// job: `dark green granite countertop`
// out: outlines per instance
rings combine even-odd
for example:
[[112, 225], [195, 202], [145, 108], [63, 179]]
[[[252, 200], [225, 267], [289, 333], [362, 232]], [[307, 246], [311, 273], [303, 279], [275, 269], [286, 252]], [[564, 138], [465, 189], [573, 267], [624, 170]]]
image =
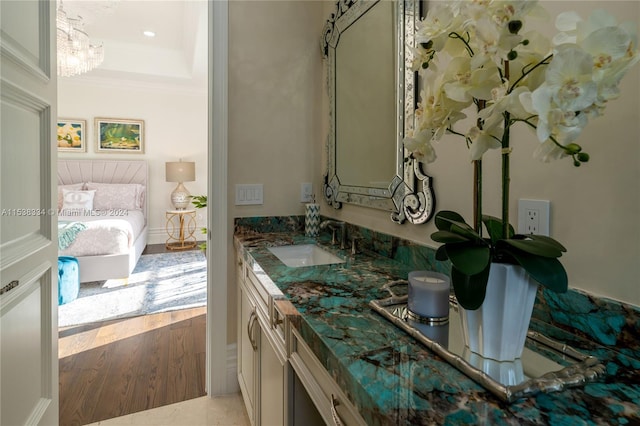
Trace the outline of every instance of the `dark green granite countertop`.
[[606, 367], [606, 375], [592, 383], [558, 392], [536, 394], [509, 404], [503, 402], [371, 309], [368, 301], [390, 296], [380, 288], [387, 282], [406, 278], [409, 271], [415, 269], [395, 260], [368, 251], [353, 256], [328, 244], [328, 235], [322, 235], [316, 241], [348, 260], [341, 264], [294, 268], [286, 267], [267, 248], [271, 246], [315, 242], [298, 232], [269, 232], [259, 233], [236, 229], [235, 240], [249, 262], [256, 262], [275, 285], [301, 314], [300, 333], [320, 361], [358, 410], [369, 425], [461, 425], [541, 424], [564, 425], [640, 425], [640, 361], [634, 358], [557, 329], [550, 330], [540, 321], [531, 326], [555, 339], [562, 338], [584, 353], [598, 357]]

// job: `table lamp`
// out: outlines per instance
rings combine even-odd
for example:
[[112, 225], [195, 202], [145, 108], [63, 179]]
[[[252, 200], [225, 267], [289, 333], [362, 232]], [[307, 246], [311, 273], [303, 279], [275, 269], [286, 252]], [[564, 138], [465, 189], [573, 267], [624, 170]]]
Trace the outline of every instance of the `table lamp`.
[[180, 160], [179, 162], [166, 162], [166, 182], [178, 182], [177, 186], [171, 194], [171, 200], [173, 205], [176, 210], [184, 210], [189, 206], [191, 199], [191, 195], [183, 184], [185, 182], [195, 181], [195, 162], [184, 162]]

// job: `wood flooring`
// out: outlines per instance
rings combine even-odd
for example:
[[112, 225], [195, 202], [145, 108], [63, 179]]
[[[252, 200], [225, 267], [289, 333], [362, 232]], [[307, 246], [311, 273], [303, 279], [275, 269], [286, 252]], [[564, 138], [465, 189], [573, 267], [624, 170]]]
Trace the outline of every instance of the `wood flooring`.
[[60, 426], [81, 425], [191, 399], [205, 395], [206, 307], [177, 311], [61, 328], [59, 332], [59, 352]]

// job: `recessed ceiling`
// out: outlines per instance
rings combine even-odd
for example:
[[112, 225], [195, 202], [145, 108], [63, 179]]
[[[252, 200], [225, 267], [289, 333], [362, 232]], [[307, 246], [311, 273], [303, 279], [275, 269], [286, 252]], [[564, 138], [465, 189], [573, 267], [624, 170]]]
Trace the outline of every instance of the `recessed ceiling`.
[[[97, 68], [82, 75], [68, 78], [81, 80], [125, 80], [148, 84], [159, 84], [206, 88], [207, 56], [207, 0], [163, 1], [159, 0], [64, 0], [62, 4], [69, 17], [82, 16], [85, 28], [93, 44], [104, 43], [105, 61]], [[143, 33], [146, 29], [155, 32], [155, 37], [146, 37]]]

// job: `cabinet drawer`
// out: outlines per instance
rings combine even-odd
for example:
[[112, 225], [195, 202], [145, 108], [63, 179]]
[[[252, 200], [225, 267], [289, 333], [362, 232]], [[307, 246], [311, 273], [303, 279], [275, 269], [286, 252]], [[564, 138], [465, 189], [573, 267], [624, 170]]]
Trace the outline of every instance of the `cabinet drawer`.
[[[273, 301], [272, 322], [273, 333], [283, 347], [290, 343], [287, 337], [290, 333], [289, 330], [292, 326], [292, 322], [298, 322], [300, 314], [289, 300], [285, 299], [278, 299]], [[290, 353], [290, 347], [286, 347], [286, 354]]]
[[283, 305], [283, 303], [290, 303], [285, 300], [274, 300], [272, 306], [272, 311], [270, 316], [271, 320], [271, 326], [274, 332], [274, 333], [280, 344], [284, 346], [285, 340], [285, 324], [286, 316], [283, 310], [286, 309]]
[[254, 271], [252, 268], [251, 262], [246, 262], [245, 266], [246, 272], [246, 284], [249, 291], [256, 300], [258, 309], [260, 309], [265, 318], [270, 318], [272, 299], [269, 293], [255, 274], [258, 273], [264, 274], [263, 270]]
[[291, 336], [292, 352], [290, 356], [290, 362], [296, 374], [302, 383], [321, 416], [328, 425], [366, 425], [360, 414], [302, 339], [295, 328], [291, 328]]

